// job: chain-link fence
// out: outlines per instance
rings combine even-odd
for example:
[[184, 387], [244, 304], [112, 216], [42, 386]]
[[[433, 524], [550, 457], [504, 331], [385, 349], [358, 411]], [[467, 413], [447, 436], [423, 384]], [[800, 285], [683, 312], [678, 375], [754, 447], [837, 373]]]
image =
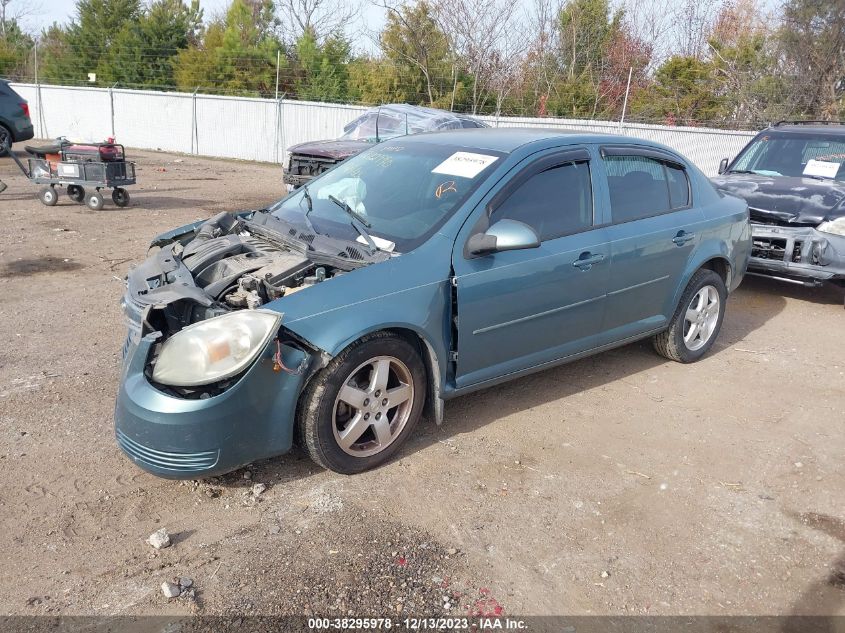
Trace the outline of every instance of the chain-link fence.
[[[28, 102], [38, 138], [65, 136], [74, 140], [96, 141], [112, 137], [127, 146], [208, 156], [281, 163], [287, 160], [287, 148], [297, 143], [338, 137], [345, 125], [361, 114], [365, 107], [282, 99], [277, 100], [184, 93], [25, 84], [13, 84], [15, 88]], [[717, 129], [667, 126], [572, 119], [479, 116], [495, 127], [537, 127], [611, 133], [654, 140], [675, 149], [685, 155], [709, 175], [715, 174], [722, 158], [735, 155], [755, 133], [748, 131], [729, 131]]]

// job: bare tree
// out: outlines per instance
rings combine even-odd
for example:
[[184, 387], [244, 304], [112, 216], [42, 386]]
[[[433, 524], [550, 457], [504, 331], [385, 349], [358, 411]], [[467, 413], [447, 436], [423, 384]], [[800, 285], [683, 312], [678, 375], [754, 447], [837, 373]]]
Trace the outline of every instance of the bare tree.
[[632, 36], [650, 45], [652, 54], [651, 65], [658, 65], [671, 55], [674, 42], [672, 41], [675, 36], [676, 18], [673, 11], [667, 9], [667, 2], [663, 0], [622, 0], [621, 7], [624, 12], [624, 21], [629, 28]]
[[675, 6], [675, 10], [672, 15], [675, 26], [674, 31], [676, 39], [673, 49], [679, 54], [700, 59], [706, 56], [708, 52], [708, 41], [712, 33], [718, 13], [724, 0], [681, 0]]
[[478, 113], [495, 94], [501, 95], [501, 89], [505, 86], [502, 77], [510, 75], [514, 58], [519, 58], [527, 49], [528, 43], [522, 34], [519, 14], [514, 11], [513, 3], [507, 0], [434, 0], [433, 4], [440, 23], [450, 42], [451, 47], [463, 64], [472, 79], [472, 113]]
[[344, 32], [349, 25], [357, 21], [361, 11], [361, 6], [359, 2], [347, 0], [276, 0], [276, 10], [286, 37], [295, 40], [308, 31], [312, 32], [318, 40]]
[[21, 21], [28, 17], [42, 13], [42, 8], [40, 3], [23, 0], [15, 0], [15, 5], [9, 8], [14, 0], [0, 0], [0, 37], [6, 39], [8, 25], [14, 21], [21, 25]]

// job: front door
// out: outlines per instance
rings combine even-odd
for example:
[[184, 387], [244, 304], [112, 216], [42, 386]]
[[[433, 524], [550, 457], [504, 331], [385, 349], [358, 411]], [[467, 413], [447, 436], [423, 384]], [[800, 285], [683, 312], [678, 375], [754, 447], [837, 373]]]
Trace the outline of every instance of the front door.
[[[453, 260], [457, 300], [457, 346], [456, 387], [462, 388], [555, 360], [593, 347], [602, 322], [610, 263], [609, 239], [605, 228], [597, 227], [589, 154], [586, 149], [546, 152], [515, 168], [504, 180], [506, 184], [492, 192], [478, 218], [470, 220], [456, 242]], [[466, 239], [503, 219], [517, 220], [532, 226], [542, 243], [536, 248], [472, 256], [465, 251]]]

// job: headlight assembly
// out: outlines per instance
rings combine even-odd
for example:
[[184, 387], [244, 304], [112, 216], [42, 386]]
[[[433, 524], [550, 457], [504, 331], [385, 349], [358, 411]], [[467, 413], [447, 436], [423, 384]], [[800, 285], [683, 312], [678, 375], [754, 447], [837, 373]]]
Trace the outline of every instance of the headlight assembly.
[[187, 387], [210, 384], [236, 375], [251, 364], [277, 330], [281, 319], [280, 313], [261, 310], [243, 310], [219, 316], [188, 326], [169, 338], [162, 346], [151, 375], [154, 381], [165, 385]]
[[817, 231], [838, 235], [845, 236], [845, 217], [841, 217], [830, 221], [824, 222], [817, 227]]

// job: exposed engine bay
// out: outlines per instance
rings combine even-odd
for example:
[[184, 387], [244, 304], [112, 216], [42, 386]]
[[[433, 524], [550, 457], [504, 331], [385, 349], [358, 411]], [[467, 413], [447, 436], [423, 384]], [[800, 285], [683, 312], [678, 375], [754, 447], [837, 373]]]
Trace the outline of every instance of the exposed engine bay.
[[193, 323], [235, 310], [252, 309], [390, 256], [380, 251], [370, 252], [364, 247], [313, 233], [305, 233], [263, 212], [256, 212], [245, 218], [223, 213], [201, 224], [194, 230], [170, 240], [157, 242], [162, 248], [128, 273], [125, 307], [127, 316], [148, 331], [160, 331], [166, 337]]

